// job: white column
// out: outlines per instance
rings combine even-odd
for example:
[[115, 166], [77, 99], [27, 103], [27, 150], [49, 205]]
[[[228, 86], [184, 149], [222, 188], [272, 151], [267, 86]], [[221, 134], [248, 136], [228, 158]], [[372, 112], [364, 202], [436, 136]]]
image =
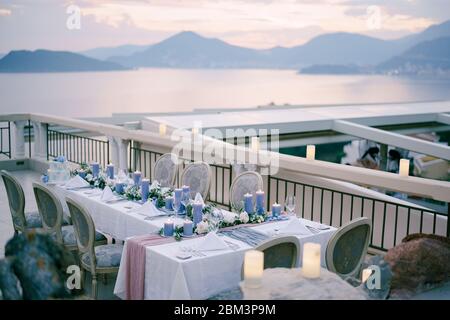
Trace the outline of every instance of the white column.
[[25, 158], [25, 147], [24, 128], [28, 121], [22, 120], [19, 121], [17, 121], [11, 122], [11, 156], [16, 159]]
[[109, 136], [108, 137], [110, 154], [111, 154], [110, 160], [112, 164], [114, 164], [115, 167], [117, 171], [118, 170], [120, 169], [119, 158], [119, 150], [117, 142], [115, 137]]
[[47, 129], [45, 124], [38, 122], [33, 122], [34, 132], [34, 156], [40, 158], [46, 158], [47, 156]]
[[120, 170], [124, 170], [126, 173], [128, 170], [128, 152], [129, 140], [124, 139], [117, 137], [115, 138], [118, 149], [118, 167]]

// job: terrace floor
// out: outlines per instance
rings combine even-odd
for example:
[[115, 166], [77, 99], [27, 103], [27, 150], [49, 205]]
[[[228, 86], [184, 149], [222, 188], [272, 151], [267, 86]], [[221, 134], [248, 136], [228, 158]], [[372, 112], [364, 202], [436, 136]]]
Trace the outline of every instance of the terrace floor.
[[[6, 243], [14, 234], [6, 193], [3, 183], [0, 183], [0, 259], [4, 258], [4, 248]], [[39, 181], [41, 174], [37, 172], [28, 170], [22, 171], [14, 171], [13, 175], [17, 177], [21, 183], [24, 190], [26, 201], [26, 211], [38, 210], [37, 209], [32, 189], [32, 181]], [[446, 285], [420, 294], [414, 297], [414, 299], [419, 299], [430, 300], [439, 299], [450, 300], [450, 282]], [[109, 275], [106, 286], [101, 280], [99, 283], [98, 299], [119, 299], [113, 294], [113, 290], [115, 282], [115, 276]], [[90, 296], [90, 280], [89, 275], [85, 283], [86, 285], [85, 292], [87, 296]]]

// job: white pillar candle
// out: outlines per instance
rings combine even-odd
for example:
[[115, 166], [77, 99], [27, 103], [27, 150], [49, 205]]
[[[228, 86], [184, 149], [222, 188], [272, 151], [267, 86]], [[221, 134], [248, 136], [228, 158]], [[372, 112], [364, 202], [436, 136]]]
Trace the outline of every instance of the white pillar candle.
[[260, 148], [260, 144], [259, 139], [258, 137], [252, 137], [251, 140], [251, 150], [257, 152], [258, 152]]
[[199, 132], [199, 128], [197, 127], [193, 127], [192, 130], [192, 135], [197, 135]]
[[362, 273], [362, 282], [365, 283], [372, 273], [372, 269], [366, 268], [368, 269], [364, 269]]
[[321, 245], [314, 243], [305, 243], [303, 247], [303, 258], [302, 273], [304, 277], [309, 278], [320, 278], [320, 272], [321, 266], [320, 267], [321, 252], [320, 254], [321, 249]]
[[246, 287], [251, 288], [257, 288], [261, 287], [262, 281], [263, 272], [264, 264], [264, 253], [260, 251], [254, 250], [250, 250], [245, 253], [244, 268], [244, 283]]
[[160, 123], [159, 128], [159, 133], [161, 136], [165, 136], [166, 134], [167, 128], [166, 124], [162, 123]]
[[314, 160], [315, 158], [315, 145], [307, 145], [306, 156], [307, 159], [310, 160]]
[[400, 176], [405, 177], [409, 176], [409, 168], [410, 160], [408, 159], [400, 159], [400, 163], [399, 174]]

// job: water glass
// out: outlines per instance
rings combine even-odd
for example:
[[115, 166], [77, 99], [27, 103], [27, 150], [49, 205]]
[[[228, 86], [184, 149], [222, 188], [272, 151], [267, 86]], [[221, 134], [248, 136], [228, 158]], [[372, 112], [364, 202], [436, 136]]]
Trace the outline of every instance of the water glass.
[[291, 216], [295, 215], [296, 201], [295, 196], [290, 195], [286, 197], [285, 204], [285, 208], [288, 213], [289, 216]]

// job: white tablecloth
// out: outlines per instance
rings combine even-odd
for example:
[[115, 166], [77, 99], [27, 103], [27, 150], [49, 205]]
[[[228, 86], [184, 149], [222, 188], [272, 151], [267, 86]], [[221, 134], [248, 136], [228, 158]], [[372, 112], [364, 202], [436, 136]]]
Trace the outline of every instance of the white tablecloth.
[[[146, 216], [142, 215], [126, 207], [131, 207], [137, 209], [141, 205], [131, 201], [122, 201], [108, 204], [100, 200], [101, 192], [94, 196], [86, 194], [87, 189], [71, 190], [67, 190], [59, 186], [53, 186], [53, 188], [61, 199], [65, 211], [68, 212], [67, 204], [64, 197], [68, 196], [77, 201], [86, 208], [91, 215], [93, 219], [96, 229], [103, 233], [107, 234], [116, 239], [120, 240], [124, 240], [130, 237], [155, 233], [158, 233], [167, 219], [167, 217], [158, 217], [151, 220], [146, 220]], [[184, 220], [180, 218], [174, 219], [175, 224], [182, 225]]]
[[[245, 243], [228, 237], [227, 240], [239, 245], [240, 249], [210, 252], [204, 257], [193, 257], [187, 260], [182, 260], [176, 257], [180, 246], [194, 246], [203, 239], [196, 238], [179, 242], [147, 247], [146, 252], [145, 283], [144, 299], [204, 299], [237, 286], [241, 280], [241, 269], [244, 259], [244, 253], [252, 248]], [[307, 242], [313, 242], [321, 244], [322, 267], [325, 266], [325, 249], [329, 239], [336, 229], [332, 228], [316, 234], [298, 236], [302, 246]], [[114, 292], [118, 296], [124, 299], [125, 295], [126, 257], [127, 245], [124, 250]], [[281, 229], [288, 221], [263, 224], [253, 228], [262, 232], [273, 233], [274, 229]], [[307, 220], [302, 220], [307, 224], [312, 224]]]

